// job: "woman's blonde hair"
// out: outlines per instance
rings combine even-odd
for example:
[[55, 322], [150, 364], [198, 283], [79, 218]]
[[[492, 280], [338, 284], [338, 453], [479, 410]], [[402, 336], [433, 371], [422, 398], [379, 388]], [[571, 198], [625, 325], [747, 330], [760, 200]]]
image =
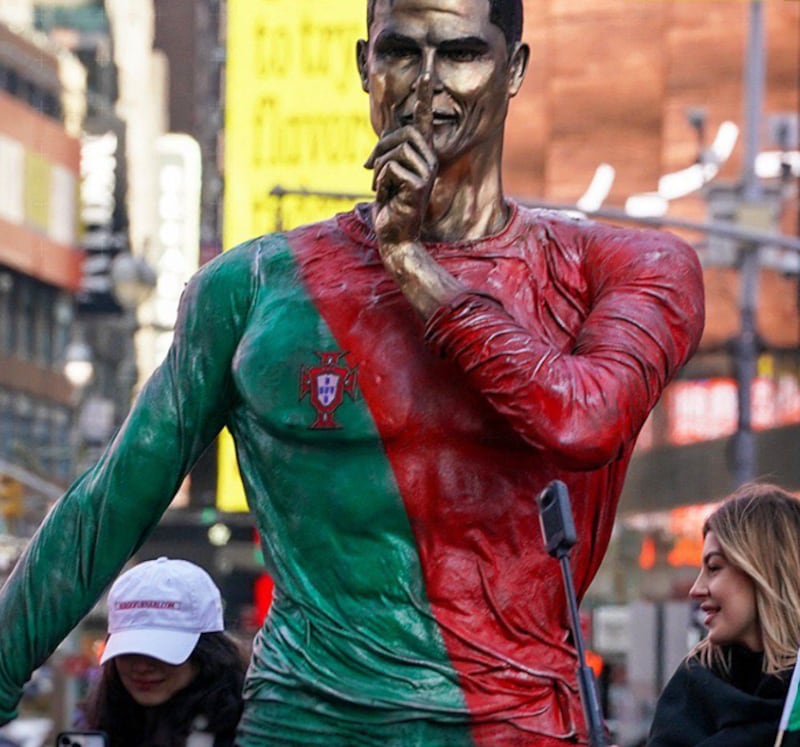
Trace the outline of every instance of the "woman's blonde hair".
[[[754, 582], [757, 618], [760, 628], [764, 652], [764, 673], [775, 673], [794, 665], [800, 643], [800, 500], [776, 485], [764, 483], [748, 483], [737, 490], [708, 517], [703, 527], [703, 537], [713, 531], [727, 560], [747, 575]], [[730, 663], [724, 648], [711, 643], [706, 637], [693, 651], [705, 666], [715, 664], [727, 670]]]

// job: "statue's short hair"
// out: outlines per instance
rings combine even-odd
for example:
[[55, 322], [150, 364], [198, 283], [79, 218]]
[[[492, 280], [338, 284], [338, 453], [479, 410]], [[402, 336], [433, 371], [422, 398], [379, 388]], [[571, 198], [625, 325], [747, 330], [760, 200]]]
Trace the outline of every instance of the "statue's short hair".
[[[521, 40], [523, 23], [523, 0], [488, 0], [490, 7], [490, 21], [501, 29], [504, 35], [509, 49], [515, 44]], [[367, 9], [367, 27], [368, 33], [374, 18], [374, 11], [377, 0], [368, 0]]]

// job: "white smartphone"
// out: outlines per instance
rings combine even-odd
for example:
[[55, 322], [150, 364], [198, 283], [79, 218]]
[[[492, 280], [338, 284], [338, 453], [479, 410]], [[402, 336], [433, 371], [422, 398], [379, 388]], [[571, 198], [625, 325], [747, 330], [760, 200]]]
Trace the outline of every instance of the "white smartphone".
[[56, 739], [56, 747], [108, 747], [108, 742], [107, 735], [101, 731], [69, 731], [59, 733]]

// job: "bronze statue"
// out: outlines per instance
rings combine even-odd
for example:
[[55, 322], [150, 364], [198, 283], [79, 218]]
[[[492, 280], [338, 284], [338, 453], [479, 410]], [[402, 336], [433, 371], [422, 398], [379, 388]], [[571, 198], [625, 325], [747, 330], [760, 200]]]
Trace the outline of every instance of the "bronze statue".
[[553, 478], [569, 486], [580, 540], [571, 557], [578, 594], [584, 593], [603, 558], [635, 438], [663, 389], [696, 348], [703, 325], [702, 275], [693, 250], [669, 233], [628, 230], [523, 208], [502, 194], [501, 157], [506, 109], [523, 81], [529, 50], [521, 40], [522, 0], [369, 0], [368, 39], [358, 43], [358, 62], [379, 142], [366, 164], [375, 171], [376, 201], [318, 224], [257, 238], [225, 253], [198, 272], [184, 294], [174, 344], [97, 466], [79, 479], [52, 511], [0, 596], [0, 718], [11, 719], [24, 682], [91, 606], [157, 522], [188, 469], [225, 424], [233, 434], [248, 501], [261, 535], [276, 594], [267, 620], [255, 638], [240, 732], [240, 745], [556, 746], [586, 740], [558, 568], [543, 549], [533, 497]]

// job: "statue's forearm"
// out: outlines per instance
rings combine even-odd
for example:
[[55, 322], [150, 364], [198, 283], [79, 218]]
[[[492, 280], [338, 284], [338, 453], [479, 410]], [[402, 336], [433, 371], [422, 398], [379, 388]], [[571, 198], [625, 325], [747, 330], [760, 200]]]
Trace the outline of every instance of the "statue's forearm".
[[394, 244], [381, 243], [380, 251], [384, 264], [412, 306], [426, 321], [439, 306], [448, 302], [466, 289], [462, 284], [430, 256], [421, 243], [413, 241]]

